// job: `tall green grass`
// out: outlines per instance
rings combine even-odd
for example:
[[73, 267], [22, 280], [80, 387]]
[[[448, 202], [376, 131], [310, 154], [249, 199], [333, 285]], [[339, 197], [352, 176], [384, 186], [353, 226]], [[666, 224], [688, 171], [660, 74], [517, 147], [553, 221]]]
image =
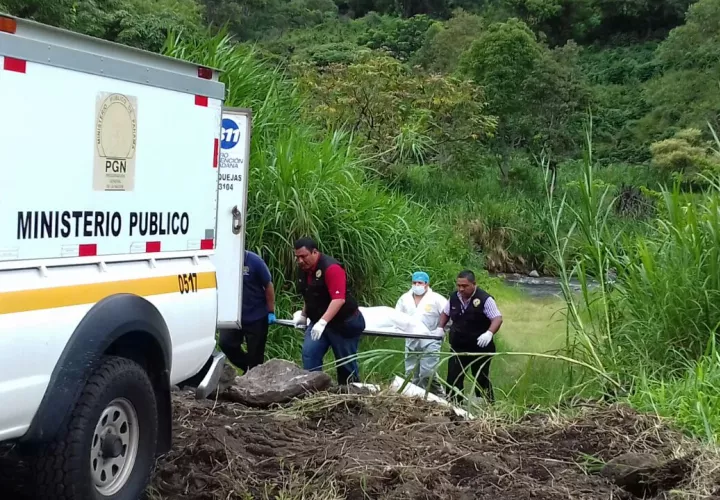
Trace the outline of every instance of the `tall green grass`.
[[[569, 385], [600, 383], [606, 393], [629, 396], [630, 400], [644, 408], [654, 408], [660, 413], [674, 418], [688, 430], [714, 440], [718, 434], [707, 430], [716, 424], [720, 390], [720, 365], [715, 343], [720, 321], [720, 180], [710, 181], [706, 191], [694, 195], [680, 192], [678, 187], [662, 189], [662, 203], [657, 219], [648, 225], [644, 234], [631, 236], [614, 233], [608, 222], [613, 201], [608, 187], [596, 181], [589, 123], [582, 179], [579, 184], [579, 196], [571, 203], [565, 195], [558, 200], [548, 169], [547, 195], [549, 233], [553, 242], [551, 254], [560, 270], [568, 313], [567, 350], [570, 356], [583, 360], [608, 376], [599, 381], [594, 372], [572, 370], [568, 373]], [[568, 281], [575, 277], [582, 283], [582, 294], [571, 293]], [[567, 213], [573, 222], [567, 231], [563, 231], [560, 222]], [[599, 283], [599, 288], [591, 290], [589, 283], [592, 278]], [[568, 254], [572, 241], [575, 245], [572, 257]], [[611, 278], [611, 269], [617, 272], [616, 278]]]
[[648, 411], [673, 420], [690, 433], [714, 443], [720, 443], [720, 353], [712, 341], [705, 355], [694, 361], [687, 361], [683, 370], [675, 373], [673, 377], [643, 374], [639, 376], [635, 389], [628, 399], [634, 406], [643, 411]]

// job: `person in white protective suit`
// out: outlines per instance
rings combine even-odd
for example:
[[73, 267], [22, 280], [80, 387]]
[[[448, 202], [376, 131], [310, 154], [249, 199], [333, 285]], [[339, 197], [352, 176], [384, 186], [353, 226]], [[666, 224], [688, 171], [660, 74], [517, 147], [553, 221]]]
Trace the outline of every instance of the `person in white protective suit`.
[[442, 345], [443, 329], [439, 327], [440, 317], [447, 302], [446, 298], [432, 290], [429, 285], [429, 277], [426, 272], [418, 271], [412, 275], [412, 289], [401, 296], [397, 302], [395, 309], [416, 319], [423, 323], [432, 334], [438, 335], [438, 340], [422, 339], [406, 339], [405, 368], [407, 376], [411, 376], [412, 383], [439, 396], [444, 397], [445, 391], [437, 379], [437, 369], [440, 358], [439, 354]]

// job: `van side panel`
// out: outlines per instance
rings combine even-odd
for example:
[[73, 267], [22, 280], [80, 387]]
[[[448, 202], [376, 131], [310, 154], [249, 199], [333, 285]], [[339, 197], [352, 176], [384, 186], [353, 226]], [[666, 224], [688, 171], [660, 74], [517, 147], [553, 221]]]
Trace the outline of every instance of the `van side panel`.
[[221, 101], [203, 96], [105, 77], [28, 61], [21, 72], [0, 69], [0, 148], [2, 152], [0, 194], [4, 215], [0, 221], [0, 262], [76, 257], [188, 251], [212, 251], [214, 247], [217, 203], [217, 154], [221, 115]]
[[[171, 335], [172, 349], [171, 383], [177, 383], [199, 372], [215, 347], [215, 325], [217, 311], [215, 270], [209, 258], [188, 256], [161, 259], [103, 263], [18, 270], [0, 271], [0, 382], [0, 441], [23, 436], [29, 427], [41, 402], [58, 363], [73, 334], [91, 309], [106, 297], [127, 293], [142, 297], [155, 307], [164, 320]], [[87, 352], [102, 354], [103, 343], [99, 340], [87, 343]], [[102, 339], [102, 331], [95, 339]]]

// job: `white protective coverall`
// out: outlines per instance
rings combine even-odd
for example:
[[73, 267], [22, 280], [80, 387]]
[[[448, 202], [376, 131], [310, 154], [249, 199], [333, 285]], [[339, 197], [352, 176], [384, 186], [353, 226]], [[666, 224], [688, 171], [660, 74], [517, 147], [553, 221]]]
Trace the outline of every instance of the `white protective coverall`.
[[437, 380], [436, 370], [439, 363], [439, 353], [441, 349], [443, 331], [439, 327], [440, 316], [447, 302], [446, 298], [439, 294], [434, 292], [429, 286], [418, 304], [415, 303], [415, 296], [411, 290], [401, 296], [396, 305], [396, 310], [412, 317], [423, 323], [429, 331], [441, 337], [437, 340], [421, 339], [406, 339], [405, 369], [407, 374], [412, 374], [411, 382], [438, 395], [444, 395], [444, 390], [442, 386]]

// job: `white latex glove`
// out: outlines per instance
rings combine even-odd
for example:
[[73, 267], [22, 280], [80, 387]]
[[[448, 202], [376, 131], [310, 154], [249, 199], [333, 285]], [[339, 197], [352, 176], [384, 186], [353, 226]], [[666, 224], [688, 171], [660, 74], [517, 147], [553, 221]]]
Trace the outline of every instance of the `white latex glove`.
[[295, 328], [303, 328], [307, 326], [307, 317], [301, 314], [296, 318], [294, 324]]
[[438, 328], [432, 333], [440, 338], [442, 338], [443, 337], [445, 333], [443, 328]]
[[492, 340], [493, 336], [493, 332], [487, 331], [484, 333], [478, 338], [477, 345], [482, 348], [486, 347]]
[[315, 323], [312, 329], [311, 333], [311, 337], [313, 341], [317, 341], [322, 335], [327, 324], [326, 320], [321, 319]]

